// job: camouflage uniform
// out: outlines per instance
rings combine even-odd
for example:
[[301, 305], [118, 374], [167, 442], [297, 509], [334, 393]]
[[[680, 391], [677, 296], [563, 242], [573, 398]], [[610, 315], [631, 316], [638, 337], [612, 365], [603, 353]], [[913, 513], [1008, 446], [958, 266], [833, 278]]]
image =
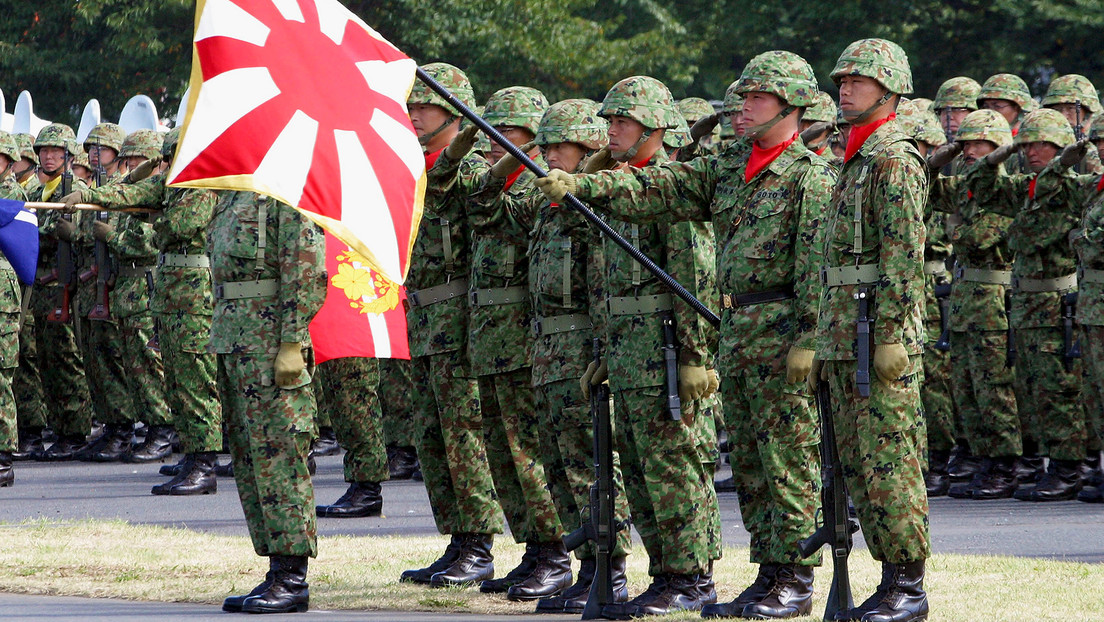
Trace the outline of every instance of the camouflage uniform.
[[[312, 366], [308, 325], [324, 301], [326, 290], [324, 263], [324, 236], [321, 230], [289, 206], [250, 192], [224, 192], [214, 209], [208, 232], [208, 251], [216, 295], [211, 325], [209, 350], [218, 355], [218, 383], [239, 494], [256, 554], [263, 556], [316, 556], [317, 550], [313, 486], [306, 466], [316, 406], [309, 373]], [[275, 383], [274, 360], [282, 343], [300, 343], [308, 366], [292, 387], [280, 387]]]
[[[18, 428], [30, 427], [24, 424], [26, 420], [17, 409], [17, 397], [13, 389], [13, 382], [17, 372], [20, 344], [19, 336], [22, 306], [22, 290], [14, 270], [6, 258], [0, 257], [0, 278], [4, 284], [0, 293], [0, 454], [17, 451], [18, 442]], [[0, 172], [0, 199], [25, 200], [25, 194], [21, 187], [6, 170]], [[18, 150], [13, 139], [6, 133], [0, 133], [0, 153], [14, 160], [19, 158]], [[0, 480], [4, 479], [3, 472], [10, 471], [10, 454], [0, 465]]]
[[[1029, 88], [1023, 79], [1013, 74], [1002, 73], [991, 76], [982, 84], [977, 99], [978, 105], [984, 107], [986, 100], [1003, 100], [1016, 106], [1016, 117], [1012, 120], [1007, 119], [1013, 137], [1018, 132], [1023, 116], [1039, 107], [1038, 103], [1031, 95]], [[1020, 151], [1010, 157], [1004, 164], [1005, 171], [1009, 174], [1026, 173], [1028, 168], [1025, 154]]]
[[346, 451], [343, 460], [343, 473], [345, 482], [381, 482], [389, 479], [382, 430], [382, 416], [378, 391], [380, 380], [380, 366], [378, 358], [346, 357], [324, 361], [317, 366], [314, 382], [320, 421], [327, 421], [333, 428], [339, 443]]
[[[685, 121], [690, 128], [698, 121], [715, 113], [713, 106], [707, 100], [697, 97], [690, 97], [679, 101], [677, 105], [678, 111]], [[719, 122], [711, 132], [700, 139], [697, 144], [695, 155], [717, 154], [720, 144], [721, 126]]]
[[414, 424], [414, 413], [411, 407], [410, 391], [413, 386], [411, 375], [411, 361], [400, 359], [381, 359], [380, 364], [380, 379], [378, 393], [382, 414], [382, 434], [387, 447], [396, 447], [411, 448], [415, 445]]
[[[1078, 107], [1074, 120], [1068, 120], [1072, 128], [1075, 140], [1081, 140], [1084, 136], [1084, 130], [1080, 125], [1074, 126], [1077, 121], [1083, 123], [1092, 117], [1102, 113], [1102, 108], [1097, 90], [1086, 77], [1076, 74], [1068, 74], [1054, 78], [1040, 104], [1045, 108], [1061, 104], [1073, 104]], [[1074, 171], [1079, 174], [1104, 174], [1104, 166], [1095, 144], [1090, 144], [1088, 151], [1083, 160], [1074, 167]]]
[[1098, 435], [1104, 437], [1104, 418], [1100, 407], [1104, 404], [1104, 195], [1101, 191], [1097, 176], [1089, 176], [1084, 193], [1087, 200], [1081, 203], [1086, 206], [1078, 229], [1071, 234], [1071, 243], [1077, 253], [1079, 262], [1079, 297], [1077, 311], [1077, 321], [1081, 328], [1082, 364], [1085, 370], [1084, 389], [1085, 402], [1090, 408], [1090, 424], [1094, 426]]

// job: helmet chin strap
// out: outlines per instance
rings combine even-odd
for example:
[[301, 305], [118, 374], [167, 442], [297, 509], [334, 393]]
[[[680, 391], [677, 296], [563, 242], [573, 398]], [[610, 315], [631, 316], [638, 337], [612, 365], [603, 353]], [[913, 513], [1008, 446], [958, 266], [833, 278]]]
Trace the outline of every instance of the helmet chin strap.
[[845, 119], [855, 126], [861, 125], [879, 108], [887, 102], [895, 94], [888, 90], [877, 102], [857, 115], [853, 116], [849, 114], [854, 112], [846, 109], [843, 110], [843, 115]]
[[651, 128], [645, 128], [641, 136], [635, 144], [628, 150], [624, 152], [616, 152], [611, 150], [611, 157], [615, 160], [621, 162], [628, 162], [634, 159], [639, 150], [643, 145], [651, 136], [655, 130]]
[[792, 113], [797, 107], [791, 105], [787, 105], [774, 117], [770, 120], [762, 124], [750, 127], [745, 129], [745, 136], [754, 140], [759, 139], [778, 123]]
[[454, 116], [451, 116], [437, 128], [431, 132], [418, 137], [418, 140], [421, 146], [426, 146], [438, 135], [451, 125], [458, 117]]

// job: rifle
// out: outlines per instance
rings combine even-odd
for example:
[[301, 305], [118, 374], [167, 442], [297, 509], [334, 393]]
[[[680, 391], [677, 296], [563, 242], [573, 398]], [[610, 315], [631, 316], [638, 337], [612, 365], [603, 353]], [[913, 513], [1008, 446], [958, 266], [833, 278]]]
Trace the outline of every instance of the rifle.
[[952, 286], [944, 277], [939, 277], [934, 288], [934, 294], [937, 300], [939, 306], [941, 333], [933, 348], [940, 351], [949, 351], [950, 347], [950, 297]]
[[813, 534], [799, 543], [799, 548], [803, 557], [809, 557], [826, 545], [831, 548], [833, 569], [833, 576], [824, 614], [823, 620], [833, 620], [837, 612], [850, 609], [854, 606], [849, 580], [848, 557], [853, 545], [852, 535], [859, 530], [858, 522], [850, 517], [846, 487], [839, 461], [835, 436], [828, 383], [818, 379], [815, 395], [822, 430], [820, 450], [822, 466], [821, 523]]
[[[614, 485], [613, 466], [612, 431], [609, 403], [609, 389], [606, 384], [591, 387], [590, 403], [594, 440], [594, 456], [595, 482], [591, 485], [589, 499], [589, 522], [563, 537], [564, 546], [571, 552], [587, 542], [594, 542], [596, 551], [596, 572], [581, 619], [586, 620], [601, 618], [603, 606], [614, 602], [612, 579], [612, 557], [617, 531], [627, 528], [626, 524], [616, 522], [614, 507], [616, 491]], [[601, 342], [596, 337], [593, 341], [595, 363], [600, 362]]]
[[[90, 320], [111, 321], [109, 292], [113, 289], [114, 280], [110, 253], [106, 242], [96, 239], [94, 246], [95, 263], [92, 268], [81, 275], [81, 281], [85, 282], [94, 274], [97, 278], [97, 286], [96, 303], [87, 315]], [[100, 163], [100, 145], [95, 145], [98, 164], [94, 171], [96, 187], [102, 186], [106, 172]], [[95, 217], [97, 221], [104, 222], [108, 221], [108, 213], [104, 211], [98, 211]]]
[[681, 421], [681, 402], [678, 389], [678, 357], [673, 314], [668, 312], [662, 315], [662, 322], [664, 337], [664, 343], [663, 347], [666, 371], [667, 402], [671, 421]]
[[1006, 367], [1011, 369], [1016, 363], [1018, 355], [1015, 340], [1015, 330], [1013, 326], [1011, 315], [1012, 305], [1012, 288], [1006, 286], [1004, 297], [1005, 317], [1007, 325], [1006, 334]]
[[[69, 323], [71, 318], [72, 297], [75, 292], [78, 279], [72, 243], [59, 238], [57, 252], [57, 279], [61, 284], [58, 306], [47, 316], [47, 321], [61, 323]], [[73, 175], [69, 167], [69, 154], [67, 150], [63, 167], [62, 179], [59, 186], [60, 196], [65, 196], [71, 192]], [[72, 215], [62, 213], [61, 218], [67, 221], [72, 222]], [[79, 328], [75, 328], [79, 344], [80, 339]]]
[[870, 397], [870, 374], [872, 335], [869, 308], [872, 293], [868, 287], [860, 287], [854, 296], [858, 303], [857, 336], [857, 352], [856, 389], [861, 397]]
[[1067, 373], [1073, 372], [1074, 359], [1081, 358], [1080, 340], [1074, 338], [1074, 323], [1076, 307], [1078, 299], [1078, 292], [1068, 292], [1062, 296], [1063, 340], [1063, 364]]

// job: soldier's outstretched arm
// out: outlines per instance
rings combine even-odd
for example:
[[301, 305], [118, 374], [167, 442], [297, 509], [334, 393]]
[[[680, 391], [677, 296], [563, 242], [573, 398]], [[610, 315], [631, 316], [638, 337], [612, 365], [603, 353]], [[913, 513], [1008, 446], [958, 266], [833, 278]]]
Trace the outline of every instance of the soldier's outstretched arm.
[[107, 210], [134, 207], [148, 207], [161, 208], [165, 185], [163, 175], [154, 175], [134, 183], [126, 184], [115, 183], [92, 189], [81, 189], [81, 202], [96, 204]]
[[1034, 176], [1023, 174], [1007, 175], [1000, 164], [990, 164], [986, 158], [982, 158], [963, 172], [964, 183], [975, 199], [984, 209], [1012, 217], [1018, 212], [1028, 192], [1029, 186]]
[[713, 218], [710, 209], [716, 184], [718, 163], [716, 157], [704, 157], [685, 162], [670, 162], [638, 169], [627, 167], [615, 170], [576, 176], [577, 185], [576, 196], [594, 206], [596, 210], [604, 212], [626, 221], [644, 223], [652, 222], [707, 221]]

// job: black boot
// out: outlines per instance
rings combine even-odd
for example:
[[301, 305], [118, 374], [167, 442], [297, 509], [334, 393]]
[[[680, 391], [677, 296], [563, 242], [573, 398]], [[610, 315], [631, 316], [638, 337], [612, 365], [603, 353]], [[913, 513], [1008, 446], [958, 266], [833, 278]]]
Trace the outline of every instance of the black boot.
[[[596, 572], [596, 560], [592, 558], [582, 560], [576, 582], [559, 596], [555, 596], [539, 600], [536, 613], [582, 613], [587, 604], [591, 588]], [[628, 601], [627, 581], [627, 556], [611, 557], [611, 584], [614, 603], [623, 603]]]
[[927, 597], [923, 587], [925, 561], [922, 560], [903, 564], [884, 564], [892, 567], [892, 581], [881, 601], [861, 617], [862, 622], [916, 622], [927, 618], [929, 610]]
[[203, 452], [189, 455], [190, 460], [180, 474], [167, 482], [153, 487], [151, 491], [153, 495], [172, 495], [177, 496], [186, 495], [212, 494], [217, 492], [217, 481], [214, 471], [216, 456], [215, 452]]
[[91, 446], [81, 458], [85, 461], [98, 462], [115, 462], [120, 461], [130, 448], [133, 437], [133, 424], [109, 424], [104, 434], [98, 442]]
[[458, 534], [461, 541], [459, 556], [448, 568], [431, 576], [430, 581], [430, 586], [436, 588], [451, 586], [466, 586], [492, 578], [494, 574], [493, 557], [491, 551], [493, 536], [489, 534]]
[[613, 619], [629, 619], [637, 617], [665, 615], [681, 611], [700, 611], [703, 605], [698, 587], [698, 574], [667, 574], [662, 580], [653, 582], [653, 587], [640, 596], [624, 604], [609, 605], [603, 609], [603, 616]]
[[1013, 456], [1004, 456], [990, 459], [986, 469], [973, 486], [971, 492], [971, 498], [977, 500], [985, 500], [1009, 498], [1014, 494], [1018, 487], [1015, 469], [1017, 457]]
[[459, 557], [461, 539], [459, 534], [453, 534], [450, 541], [442, 555], [428, 566], [424, 568], [407, 570], [402, 573], [400, 579], [401, 582], [409, 582], [421, 584], [429, 584], [430, 580], [433, 575], [446, 569]]
[[1101, 457], [1099, 452], [1095, 452], [1088, 457], [1082, 462], [1081, 469], [1081, 477], [1083, 486], [1100, 486], [1104, 481], [1104, 473], [1101, 469]]
[[225, 477], [234, 478], [234, 464], [232, 460], [229, 460], [225, 463], [215, 465], [215, 474], [220, 477]]
[[306, 579], [308, 560], [307, 556], [274, 556], [275, 566], [271, 584], [260, 594], [244, 599], [240, 611], [248, 613], [287, 613], [304, 612], [308, 610], [309, 588]]
[[1087, 487], [1082, 489], [1077, 496], [1077, 500], [1088, 503], [1104, 503], [1104, 486], [1099, 486], [1095, 487]]
[[925, 476], [925, 480], [928, 497], [936, 497], [948, 494], [950, 487], [951, 480], [948, 474], [948, 463], [951, 452], [946, 450], [931, 450], [929, 453], [928, 470]]
[[13, 486], [14, 482], [14, 473], [12, 452], [0, 452], [0, 488]]
[[164, 476], [174, 477], [180, 473], [188, 459], [186, 454], [181, 456], [180, 460], [176, 463], [171, 465], [164, 465], [159, 468], [158, 473]]
[[1039, 502], [1069, 500], [1074, 499], [1083, 486], [1081, 480], [1081, 460], [1057, 460], [1052, 458], [1046, 473], [1036, 486], [1025, 495], [1016, 494], [1016, 499]]
[[375, 516], [381, 516], [383, 502], [380, 482], [353, 482], [342, 496], [333, 505], [322, 505], [316, 506], [317, 517], [347, 518]]
[[337, 454], [341, 448], [337, 441], [333, 427], [319, 427], [319, 437], [312, 442], [311, 449], [315, 456], [328, 456]]
[[971, 480], [976, 473], [980, 471], [982, 464], [982, 459], [972, 454], [967, 447], [961, 445], [959, 451], [954, 453], [948, 463], [947, 472], [949, 477], [952, 482], [967, 482]]
[[610, 604], [603, 607], [602, 612], [602, 617], [617, 620], [626, 620], [641, 616], [640, 609], [643, 604], [651, 602], [666, 589], [666, 583], [669, 575], [662, 574], [653, 577], [650, 585], [643, 593], [627, 601]]
[[542, 544], [534, 542], [527, 542], [525, 550], [518, 566], [513, 569], [501, 578], [485, 580], [480, 585], [480, 591], [484, 593], [505, 593], [514, 585], [519, 583], [530, 575], [536, 567]]
[[779, 567], [767, 595], [761, 599], [746, 606], [741, 617], [755, 619], [778, 619], [809, 615], [812, 607], [813, 583], [813, 567], [793, 564], [786, 564]]
[[223, 602], [222, 610], [228, 612], [241, 612], [244, 601], [250, 598], [264, 593], [272, 584], [277, 566], [276, 557], [269, 557], [270, 562], [269, 569], [263, 581], [247, 594], [227, 597]]
[[59, 438], [56, 442], [47, 449], [32, 454], [32, 459], [39, 461], [67, 461], [74, 460], [77, 454], [86, 444], [85, 435], [68, 435]]
[[887, 595], [894, 581], [896, 566], [882, 562], [881, 580], [874, 593], [857, 606], [850, 609], [840, 610], [834, 614], [833, 619], [837, 621], [857, 621], [878, 606]]
[[737, 490], [733, 477], [729, 477], [724, 479], [714, 481], [715, 492], [720, 493], [724, 492], [725, 493], [736, 492]]
[[571, 558], [562, 541], [557, 541], [540, 544], [535, 567], [529, 575], [508, 589], [507, 598], [512, 601], [532, 601], [560, 594], [572, 585]]
[[745, 607], [766, 597], [774, 581], [774, 577], [780, 566], [776, 564], [761, 564], [756, 578], [751, 585], [746, 588], [731, 602], [718, 604], [709, 604], [702, 607], [702, 618], [721, 618], [740, 617], [743, 613]]
[[392, 445], [387, 447], [388, 465], [390, 479], [395, 480], [400, 480], [411, 479], [418, 466], [418, 461], [415, 448], [411, 446], [398, 446]]
[[698, 575], [698, 588], [703, 604], [708, 605], [715, 604], [718, 599], [713, 578], [713, 567], [714, 561], [708, 563], [707, 569]]
[[42, 428], [19, 428], [18, 433], [19, 439], [17, 448], [13, 455], [13, 460], [17, 461], [30, 460], [34, 454], [45, 450]]
[[1018, 459], [1016, 467], [1016, 475], [1019, 484], [1033, 483], [1040, 480], [1044, 472], [1044, 465], [1043, 458], [1038, 455], [1030, 455], [1025, 451], [1024, 455]]
[[[177, 435], [173, 427], [168, 425], [154, 425], [149, 427], [144, 441], [135, 447], [123, 458], [126, 463], [145, 463], [163, 460], [171, 455]], [[177, 475], [179, 471], [175, 473], [166, 473], [163, 468], [160, 472], [164, 475]]]

